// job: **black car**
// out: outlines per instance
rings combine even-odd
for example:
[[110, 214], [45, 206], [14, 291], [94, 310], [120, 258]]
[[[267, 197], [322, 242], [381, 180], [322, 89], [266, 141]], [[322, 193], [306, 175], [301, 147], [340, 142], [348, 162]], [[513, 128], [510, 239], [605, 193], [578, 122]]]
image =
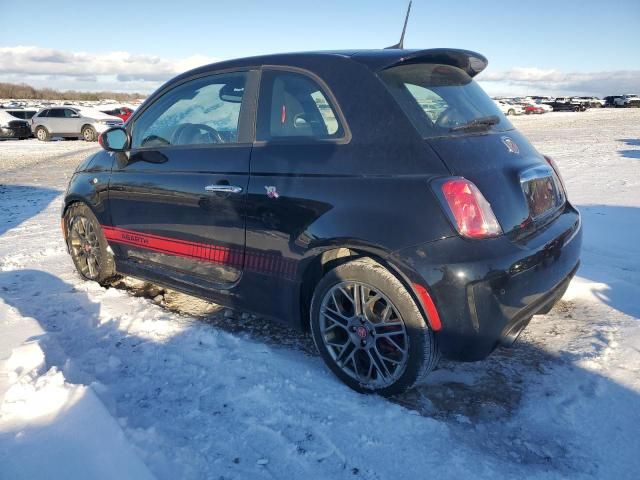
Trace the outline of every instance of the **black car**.
[[341, 380], [358, 391], [394, 394], [407, 388], [435, 367], [440, 355], [454, 360], [479, 360], [500, 345], [512, 343], [534, 314], [547, 312], [562, 295], [578, 267], [582, 235], [579, 213], [568, 201], [557, 167], [534, 149], [471, 78], [486, 68], [487, 60], [476, 52], [448, 49], [388, 50], [283, 54], [227, 61], [189, 71], [166, 83], [136, 111], [124, 128], [112, 128], [99, 137], [104, 150], [82, 161], [70, 182], [62, 211], [64, 237], [76, 267], [83, 277], [105, 283], [118, 274], [135, 276], [310, 331], [325, 362]]
[[6, 111], [7, 110], [0, 109], [0, 139], [25, 139], [31, 136], [31, 130], [28, 122], [24, 120], [20, 120]]
[[553, 111], [564, 111], [579, 112], [583, 112], [587, 110], [587, 105], [583, 103], [580, 103], [568, 101], [560, 101], [556, 100], [551, 102], [544, 102], [553, 108]]

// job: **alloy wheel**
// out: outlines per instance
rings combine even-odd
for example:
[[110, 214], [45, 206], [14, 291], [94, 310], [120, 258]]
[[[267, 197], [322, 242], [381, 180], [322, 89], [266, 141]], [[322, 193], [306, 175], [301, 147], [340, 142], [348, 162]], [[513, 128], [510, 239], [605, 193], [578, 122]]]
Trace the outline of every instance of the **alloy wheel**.
[[383, 388], [394, 383], [405, 371], [408, 359], [409, 339], [404, 322], [395, 306], [384, 294], [373, 287], [359, 282], [350, 281], [336, 284], [325, 295], [321, 303], [319, 323], [322, 341], [334, 362], [342, 371], [367, 388]]
[[94, 136], [92, 130], [89, 128], [85, 128], [82, 133], [83, 133], [84, 140], [88, 142], [93, 141]]
[[71, 219], [70, 226], [70, 234], [69, 238], [72, 254], [80, 271], [86, 278], [93, 279], [97, 278], [100, 272], [100, 248], [98, 236], [95, 228], [91, 221], [83, 216], [76, 216]]

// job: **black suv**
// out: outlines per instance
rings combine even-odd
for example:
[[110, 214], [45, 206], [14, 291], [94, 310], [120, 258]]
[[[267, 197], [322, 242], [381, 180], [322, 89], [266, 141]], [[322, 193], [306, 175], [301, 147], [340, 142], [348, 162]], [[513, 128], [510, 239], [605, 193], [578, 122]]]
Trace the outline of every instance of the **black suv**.
[[99, 138], [104, 150], [84, 160], [72, 178], [64, 199], [62, 231], [76, 267], [83, 277], [105, 283], [118, 274], [132, 275], [310, 331], [325, 362], [341, 380], [358, 391], [394, 394], [409, 387], [435, 367], [440, 355], [457, 360], [484, 359], [498, 344], [512, 343], [534, 314], [547, 312], [563, 293], [579, 264], [581, 225], [579, 212], [568, 202], [557, 167], [518, 133], [472, 78], [486, 67], [486, 58], [474, 52], [450, 49], [390, 50], [282, 54], [228, 61], [192, 70], [166, 83], [135, 112], [125, 127], [110, 128]]

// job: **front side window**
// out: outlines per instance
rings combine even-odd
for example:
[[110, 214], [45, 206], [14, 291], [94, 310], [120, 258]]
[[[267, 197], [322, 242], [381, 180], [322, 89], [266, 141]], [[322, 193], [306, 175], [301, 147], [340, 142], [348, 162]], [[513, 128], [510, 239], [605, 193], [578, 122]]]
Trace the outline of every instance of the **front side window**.
[[514, 128], [497, 106], [473, 79], [464, 70], [448, 65], [419, 63], [396, 66], [383, 71], [379, 75], [384, 84], [423, 137], [433, 137], [465, 134], [476, 131], [504, 131]]
[[293, 138], [305, 138], [326, 139], [343, 137], [343, 130], [334, 109], [318, 84], [308, 76], [301, 74], [287, 71], [267, 70], [262, 75], [257, 131], [257, 140], [267, 140]]
[[76, 111], [69, 109], [65, 109], [64, 112], [64, 116], [67, 118], [73, 118], [78, 116], [78, 114]]
[[132, 148], [154, 148], [178, 145], [192, 145], [238, 143], [238, 127], [247, 74], [245, 71], [232, 73], [208, 76], [185, 83], [167, 92], [142, 113], [133, 126]]

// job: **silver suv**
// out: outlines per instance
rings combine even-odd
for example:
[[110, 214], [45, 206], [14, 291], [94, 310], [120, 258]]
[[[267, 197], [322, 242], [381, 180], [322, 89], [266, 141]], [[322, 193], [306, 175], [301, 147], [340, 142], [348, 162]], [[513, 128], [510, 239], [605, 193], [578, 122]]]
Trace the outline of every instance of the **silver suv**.
[[45, 108], [31, 118], [31, 130], [38, 140], [48, 141], [55, 136], [67, 138], [77, 138], [81, 136], [85, 141], [97, 141], [99, 133], [115, 126], [122, 126], [123, 122], [120, 118], [105, 114], [99, 111], [83, 107], [58, 106]]

